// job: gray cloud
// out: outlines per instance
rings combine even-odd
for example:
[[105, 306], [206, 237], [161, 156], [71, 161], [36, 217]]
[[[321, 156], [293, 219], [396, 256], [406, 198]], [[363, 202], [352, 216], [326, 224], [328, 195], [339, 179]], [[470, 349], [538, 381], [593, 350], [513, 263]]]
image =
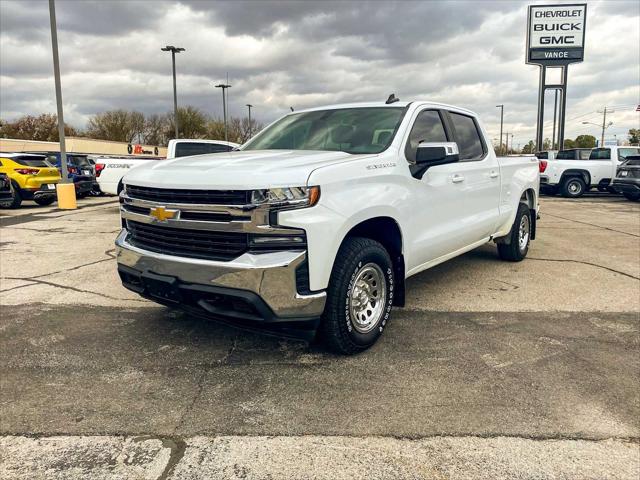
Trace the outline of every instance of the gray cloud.
[[[525, 2], [432, 1], [288, 2], [246, 1], [116, 1], [86, 2], [57, 0], [57, 10], [66, 118], [81, 127], [93, 113], [114, 108], [128, 108], [156, 114], [171, 109], [170, 55], [160, 51], [161, 46], [174, 43], [188, 49], [177, 57], [179, 103], [194, 105], [212, 114], [220, 115], [220, 92], [212, 85], [230, 74], [230, 109], [234, 115], [244, 114], [246, 102], [256, 105], [255, 113], [262, 121], [271, 121], [293, 105], [297, 108], [332, 103], [383, 99], [393, 91], [403, 99], [430, 99], [466, 106], [480, 113], [491, 135], [497, 135], [498, 121], [497, 102], [506, 104], [506, 129], [516, 132], [515, 142], [524, 143], [534, 136], [538, 68], [524, 64]], [[637, 2], [589, 2], [586, 62], [570, 67], [568, 106], [568, 118], [592, 113], [606, 104], [629, 105], [613, 117], [616, 132], [639, 126], [631, 105], [639, 101], [639, 33], [640, 7]], [[0, 1], [0, 115], [4, 118], [55, 110], [47, 1]], [[569, 121], [567, 134], [592, 133], [577, 120]]]

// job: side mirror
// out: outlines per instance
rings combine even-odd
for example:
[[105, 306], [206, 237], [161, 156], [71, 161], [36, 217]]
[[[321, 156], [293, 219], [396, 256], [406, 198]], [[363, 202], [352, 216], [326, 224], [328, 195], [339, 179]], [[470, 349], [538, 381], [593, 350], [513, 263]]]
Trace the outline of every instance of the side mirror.
[[430, 167], [452, 163], [459, 161], [459, 150], [456, 142], [421, 142], [418, 146], [416, 153], [416, 163], [410, 166], [410, 170], [413, 177], [421, 180], [425, 173]]
[[459, 160], [459, 150], [456, 142], [423, 142], [418, 145], [416, 156], [416, 164], [423, 166], [432, 166], [458, 162]]

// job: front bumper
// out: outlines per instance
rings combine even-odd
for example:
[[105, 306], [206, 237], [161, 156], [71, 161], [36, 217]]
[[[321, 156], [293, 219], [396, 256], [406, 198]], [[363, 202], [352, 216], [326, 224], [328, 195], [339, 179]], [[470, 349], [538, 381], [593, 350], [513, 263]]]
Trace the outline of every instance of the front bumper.
[[640, 179], [623, 179], [615, 178], [611, 184], [611, 187], [615, 189], [616, 192], [624, 193], [639, 194], [640, 192]]
[[[250, 326], [279, 323], [311, 323], [315, 326], [324, 309], [326, 297], [325, 291], [306, 294], [298, 294], [296, 272], [305, 266], [307, 252], [297, 251], [287, 251], [259, 254], [245, 253], [233, 261], [213, 261], [167, 255], [143, 250], [127, 243], [128, 230], [123, 230], [116, 240], [116, 254], [119, 272], [125, 287], [155, 301], [196, 310], [200, 313], [246, 323]], [[171, 299], [159, 297], [146, 286], [145, 281], [152, 281], [156, 277], [173, 280], [177, 295]]]

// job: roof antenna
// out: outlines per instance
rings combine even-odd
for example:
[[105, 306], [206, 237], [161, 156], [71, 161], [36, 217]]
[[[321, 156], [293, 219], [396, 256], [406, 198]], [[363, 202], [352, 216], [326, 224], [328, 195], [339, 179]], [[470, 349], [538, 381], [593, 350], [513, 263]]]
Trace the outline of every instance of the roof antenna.
[[399, 101], [399, 100], [395, 95], [395, 93], [392, 93], [388, 98], [385, 103], [386, 104], [391, 104]]

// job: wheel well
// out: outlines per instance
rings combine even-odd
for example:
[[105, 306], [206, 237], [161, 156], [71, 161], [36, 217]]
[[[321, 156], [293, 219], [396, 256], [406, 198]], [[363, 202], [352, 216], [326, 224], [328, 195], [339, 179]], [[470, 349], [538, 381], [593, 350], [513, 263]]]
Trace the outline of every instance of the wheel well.
[[563, 172], [560, 181], [561, 185], [567, 178], [574, 177], [581, 177], [587, 186], [588, 187], [590, 186], [590, 182], [591, 178], [589, 172], [585, 170], [574, 169], [570, 169]]
[[121, 192], [123, 189], [123, 184], [122, 180], [120, 180], [117, 186], [117, 195], [119, 196]]
[[536, 200], [536, 195], [534, 189], [528, 189], [523, 192], [519, 202], [526, 204], [530, 210], [531, 226], [531, 239], [534, 240], [536, 236], [537, 219]]
[[389, 254], [393, 263], [394, 271], [394, 277], [396, 281], [393, 304], [397, 306], [404, 306], [405, 298], [405, 270], [402, 240], [402, 233], [396, 221], [389, 217], [375, 217], [362, 222], [352, 228], [345, 237], [345, 239], [351, 237], [362, 237], [371, 239], [377, 241], [382, 244]]

